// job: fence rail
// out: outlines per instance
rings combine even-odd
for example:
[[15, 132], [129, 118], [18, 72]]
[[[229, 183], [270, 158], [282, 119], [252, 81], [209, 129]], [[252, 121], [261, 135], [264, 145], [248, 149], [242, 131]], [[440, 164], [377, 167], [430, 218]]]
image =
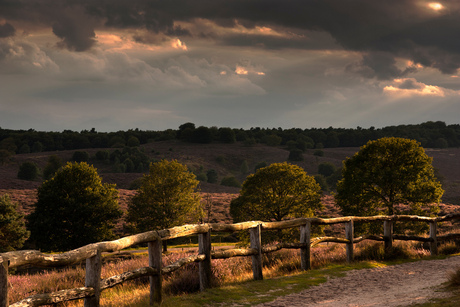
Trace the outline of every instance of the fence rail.
[[[364, 240], [384, 241], [386, 251], [391, 247], [394, 240], [410, 240], [430, 243], [431, 255], [437, 255], [437, 242], [448, 240], [460, 239], [460, 234], [453, 233], [437, 236], [437, 223], [452, 220], [460, 219], [460, 213], [437, 217], [427, 217], [406, 215], [359, 217], [352, 216], [336, 218], [300, 218], [276, 222], [253, 221], [233, 224], [211, 224], [185, 225], [157, 231], [151, 231], [121, 238], [117, 240], [90, 244], [77, 249], [60, 254], [45, 254], [35, 250], [15, 251], [0, 254], [0, 307], [39, 306], [84, 298], [84, 307], [99, 306], [99, 296], [102, 291], [130, 280], [148, 276], [150, 280], [150, 305], [160, 304], [162, 300], [162, 275], [170, 273], [191, 262], [199, 262], [200, 290], [211, 287], [211, 259], [223, 259], [241, 256], [252, 256], [253, 279], [259, 280], [263, 279], [262, 264], [262, 254], [286, 248], [300, 249], [301, 267], [305, 271], [311, 268], [310, 251], [311, 247], [323, 242], [333, 242], [346, 244], [347, 262], [353, 261], [353, 245]], [[71, 265], [86, 260], [85, 287], [63, 290], [51, 293], [34, 295], [8, 306], [8, 270], [21, 266], [54, 267]], [[148, 242], [149, 266], [127, 272], [101, 280], [101, 252], [112, 252]], [[162, 241], [191, 235], [199, 235], [199, 245], [198, 254], [183, 258], [172, 264], [162, 267]], [[234, 232], [246, 230], [250, 232], [251, 248], [238, 248], [212, 251], [211, 232]], [[262, 230], [271, 230], [284, 229], [300, 227], [300, 241], [296, 243], [280, 243], [269, 246], [262, 246], [261, 242]], [[428, 237], [393, 234], [393, 224], [397, 221], [419, 221], [429, 223], [430, 228]], [[333, 224], [345, 224], [345, 238], [335, 237], [323, 237], [311, 238], [311, 225], [331, 225]], [[366, 235], [354, 238], [354, 223], [384, 222], [384, 235]]]

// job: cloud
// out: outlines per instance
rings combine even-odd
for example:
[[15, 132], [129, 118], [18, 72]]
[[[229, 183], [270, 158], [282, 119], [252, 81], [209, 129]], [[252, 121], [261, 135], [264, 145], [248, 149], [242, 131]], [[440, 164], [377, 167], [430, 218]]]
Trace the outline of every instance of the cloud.
[[432, 85], [428, 85], [418, 81], [413, 78], [403, 78], [401, 79], [394, 79], [390, 85], [385, 86], [383, 90], [385, 94], [395, 98], [400, 98], [423, 97], [439, 97], [443, 98], [449, 96], [460, 96], [460, 91], [456, 91], [443, 88], [439, 86]]
[[3, 38], [13, 36], [15, 35], [15, 29], [11, 24], [7, 23], [1, 24], [0, 22], [0, 38]]

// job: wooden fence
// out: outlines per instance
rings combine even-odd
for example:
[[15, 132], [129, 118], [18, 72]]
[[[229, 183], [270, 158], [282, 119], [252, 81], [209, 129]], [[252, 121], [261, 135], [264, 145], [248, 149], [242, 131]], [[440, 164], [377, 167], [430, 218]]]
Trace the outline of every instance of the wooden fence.
[[[211, 259], [220, 259], [241, 256], [251, 256], [254, 279], [259, 280], [263, 279], [262, 265], [262, 254], [276, 251], [285, 248], [291, 248], [300, 249], [301, 267], [304, 271], [310, 269], [310, 247], [323, 242], [333, 242], [346, 244], [347, 261], [353, 261], [353, 245], [364, 240], [384, 241], [386, 251], [391, 247], [394, 240], [405, 240], [425, 242], [429, 242], [432, 255], [437, 255], [437, 242], [460, 238], [460, 234], [449, 234], [437, 237], [437, 223], [456, 219], [460, 219], [460, 213], [435, 218], [403, 215], [395, 216], [345, 217], [324, 219], [320, 218], [301, 218], [277, 222], [265, 222], [255, 221], [232, 224], [210, 224], [186, 225], [158, 231], [152, 231], [126, 237], [112, 241], [95, 243], [70, 251], [60, 254], [44, 254], [38, 251], [30, 250], [9, 252], [0, 254], [0, 307], [39, 306], [84, 298], [84, 306], [99, 306], [99, 299], [101, 291], [110, 288], [127, 281], [146, 276], [150, 278], [150, 305], [159, 304], [162, 300], [162, 275], [172, 272], [191, 262], [199, 262], [200, 290], [211, 287]], [[40, 267], [54, 267], [71, 265], [86, 259], [86, 266], [85, 287], [63, 290], [51, 293], [34, 295], [8, 306], [8, 269], [28, 265]], [[117, 251], [142, 243], [148, 243], [149, 266], [127, 272], [101, 280], [101, 253]], [[199, 247], [198, 254], [183, 258], [170, 265], [162, 267], [162, 241], [191, 235], [199, 235]], [[212, 250], [211, 241], [211, 232], [233, 232], [249, 230], [250, 234], [250, 248], [242, 249]], [[280, 243], [269, 246], [262, 246], [261, 241], [262, 230], [286, 229], [300, 226], [300, 241], [296, 243]], [[393, 234], [393, 223], [397, 221], [420, 221], [429, 223], [430, 228], [429, 235], [424, 237]], [[345, 224], [345, 238], [333, 237], [325, 237], [311, 238], [311, 225], [329, 225], [338, 223]], [[384, 222], [384, 235], [367, 235], [354, 238], [354, 223], [361, 222]]]

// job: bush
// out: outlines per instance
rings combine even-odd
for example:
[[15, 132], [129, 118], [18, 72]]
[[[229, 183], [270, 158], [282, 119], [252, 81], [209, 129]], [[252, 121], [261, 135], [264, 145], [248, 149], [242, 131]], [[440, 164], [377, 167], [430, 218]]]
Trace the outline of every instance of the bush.
[[54, 155], [53, 155], [48, 158], [48, 162], [43, 171], [43, 178], [46, 180], [50, 179], [58, 170], [62, 165], [62, 161], [61, 160], [58, 156]]
[[258, 169], [262, 168], [267, 166], [267, 163], [264, 161], [262, 162], [257, 163], [254, 169], [254, 170], [256, 173]]
[[323, 177], [328, 177], [332, 175], [336, 170], [336, 168], [334, 164], [327, 162], [319, 164], [318, 169], [318, 174], [325, 176]]
[[72, 156], [72, 161], [77, 162], [88, 162], [89, 158], [89, 156], [88, 152], [84, 151], [75, 151]]
[[39, 172], [38, 168], [36, 164], [31, 162], [25, 162], [21, 164], [21, 165], [18, 172], [18, 178], [22, 180], [35, 180], [38, 176], [38, 172]]
[[218, 174], [216, 170], [213, 169], [211, 169], [206, 172], [207, 177], [207, 182], [210, 183], [217, 183], [218, 181]]
[[95, 156], [97, 160], [101, 161], [105, 161], [109, 159], [110, 154], [108, 150], [101, 150], [97, 152]]
[[288, 160], [293, 161], [303, 161], [304, 159], [302, 150], [298, 149], [294, 149], [290, 151], [289, 155]]
[[228, 177], [224, 177], [221, 181], [221, 185], [225, 186], [234, 187], [241, 187], [241, 185], [239, 181], [233, 176], [226, 176]]
[[314, 156], [323, 157], [324, 155], [324, 151], [322, 150], [315, 150], [313, 154]]
[[29, 233], [26, 229], [23, 215], [17, 211], [17, 205], [12, 202], [11, 201], [8, 194], [4, 194], [6, 195], [0, 196], [0, 253], [16, 250], [15, 249], [21, 248], [23, 244], [28, 237]]

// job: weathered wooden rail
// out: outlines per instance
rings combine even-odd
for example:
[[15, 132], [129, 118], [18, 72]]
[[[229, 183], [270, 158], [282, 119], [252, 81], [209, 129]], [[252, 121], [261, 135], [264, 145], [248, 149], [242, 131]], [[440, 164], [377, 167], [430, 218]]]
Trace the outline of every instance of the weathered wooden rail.
[[[159, 304], [162, 300], [162, 275], [172, 272], [191, 262], [199, 262], [200, 290], [211, 287], [211, 259], [221, 259], [242, 256], [252, 256], [253, 278], [259, 280], [263, 279], [262, 264], [262, 254], [276, 251], [285, 248], [291, 248], [300, 249], [301, 267], [304, 271], [310, 269], [310, 248], [322, 242], [333, 242], [346, 244], [347, 261], [353, 261], [353, 245], [364, 240], [384, 241], [386, 251], [391, 247], [394, 240], [407, 240], [425, 242], [429, 242], [432, 256], [437, 254], [437, 243], [444, 240], [460, 239], [460, 234], [449, 234], [437, 237], [437, 223], [456, 219], [460, 219], [460, 213], [438, 217], [428, 217], [401, 215], [397, 216], [346, 217], [334, 218], [300, 218], [276, 222], [267, 222], [255, 221], [232, 224], [210, 224], [186, 225], [158, 231], [151, 231], [126, 237], [112, 241], [90, 244], [80, 248], [60, 254], [44, 254], [38, 251], [30, 250], [9, 252], [0, 254], [0, 307], [39, 306], [84, 298], [84, 306], [99, 306], [99, 298], [102, 291], [133, 279], [148, 276], [150, 280], [150, 305]], [[8, 269], [23, 266], [54, 267], [71, 265], [86, 259], [86, 266], [85, 287], [63, 290], [51, 293], [33, 295], [9, 306], [8, 300]], [[124, 273], [101, 280], [101, 252], [115, 252], [139, 244], [148, 243], [149, 266]], [[198, 254], [183, 258], [170, 265], [162, 267], [162, 241], [191, 235], [199, 235], [199, 247]], [[211, 232], [235, 232], [249, 230], [251, 243], [249, 248], [221, 250], [212, 251], [211, 242]], [[296, 243], [280, 243], [269, 246], [262, 246], [261, 241], [262, 230], [286, 229], [300, 226], [300, 241]], [[429, 223], [430, 228], [428, 237], [399, 235], [393, 233], [393, 223], [397, 221], [420, 221]], [[345, 224], [345, 238], [331, 237], [311, 238], [311, 225], [328, 225], [340, 223]], [[354, 224], [364, 222], [384, 222], [384, 235], [367, 235], [354, 238]]]

